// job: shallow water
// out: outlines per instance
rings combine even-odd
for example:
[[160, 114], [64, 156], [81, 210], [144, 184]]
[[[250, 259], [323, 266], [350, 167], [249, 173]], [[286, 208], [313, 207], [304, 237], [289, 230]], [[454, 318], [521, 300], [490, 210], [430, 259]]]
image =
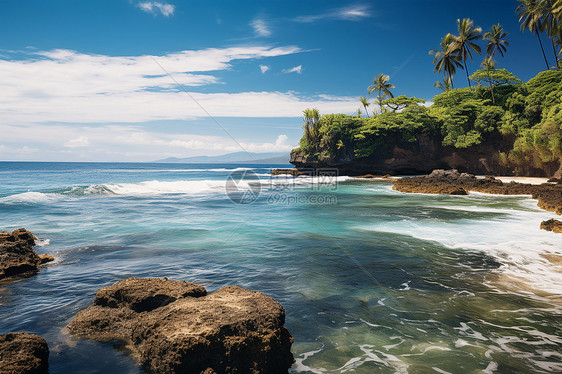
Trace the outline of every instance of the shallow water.
[[[249, 165], [263, 184], [258, 200], [250, 204], [235, 204], [226, 196], [224, 186], [229, 173], [239, 166], [213, 165], [54, 163], [0, 163], [0, 230], [26, 227], [42, 239], [38, 253], [55, 253], [56, 260], [32, 277], [0, 285], [0, 333], [23, 330], [45, 336], [51, 349], [50, 373], [134, 373], [143, 372], [117, 343], [97, 343], [68, 336], [63, 329], [76, 313], [90, 304], [98, 288], [131, 276], [151, 276], [187, 280], [203, 285], [211, 292], [225, 285], [238, 285], [266, 293], [282, 303], [287, 312], [287, 327], [294, 337], [295, 373], [426, 373], [562, 372], [562, 236], [539, 230], [540, 222], [555, 215], [539, 210], [529, 197], [483, 195], [451, 196], [404, 194], [393, 191], [389, 182], [342, 178], [319, 190], [310, 178], [300, 178], [287, 189], [269, 190], [268, 167]], [[327, 197], [330, 204], [311, 204], [318, 196]]]

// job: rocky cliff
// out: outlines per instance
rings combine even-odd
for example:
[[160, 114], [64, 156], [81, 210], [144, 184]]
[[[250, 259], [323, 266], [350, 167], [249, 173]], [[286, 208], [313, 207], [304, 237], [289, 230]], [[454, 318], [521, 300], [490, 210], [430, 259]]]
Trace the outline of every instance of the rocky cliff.
[[442, 146], [440, 140], [432, 138], [426, 135], [419, 135], [416, 142], [404, 147], [395, 146], [390, 153], [378, 154], [364, 158], [356, 158], [352, 152], [341, 153], [334, 157], [321, 159], [313, 155], [307, 155], [299, 149], [294, 149], [291, 153], [290, 163], [299, 169], [314, 168], [338, 168], [340, 175], [348, 175], [353, 176], [367, 174], [377, 174], [406, 175], [427, 174], [436, 169], [456, 169], [460, 172], [485, 175], [508, 175], [562, 178], [562, 169], [559, 161], [544, 164], [540, 169], [530, 165], [511, 167], [502, 165], [498, 156], [499, 152], [511, 148], [511, 144], [499, 142], [490, 142], [464, 149]]

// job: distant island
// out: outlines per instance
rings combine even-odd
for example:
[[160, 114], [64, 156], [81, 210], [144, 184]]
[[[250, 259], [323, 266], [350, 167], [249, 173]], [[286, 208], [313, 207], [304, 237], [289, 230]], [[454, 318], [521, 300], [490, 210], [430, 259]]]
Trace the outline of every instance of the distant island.
[[[562, 178], [562, 58], [562, 28], [548, 28], [548, 21], [557, 22], [557, 17], [550, 17], [555, 10], [534, 8], [532, 2], [522, 2], [517, 9], [523, 30], [528, 30], [538, 35], [538, 30], [547, 30], [552, 46], [555, 64], [550, 65], [544, 51], [538, 58], [544, 58], [547, 68], [525, 83], [504, 68], [498, 68], [493, 58], [498, 55], [504, 56], [509, 45], [507, 34], [499, 23], [482, 35], [482, 29], [467, 18], [457, 21], [457, 35], [449, 33], [442, 38], [439, 49], [428, 51], [434, 57], [435, 73], [443, 73], [443, 79], [433, 85], [443, 91], [428, 102], [422, 99], [401, 95], [396, 98], [392, 92], [395, 88], [388, 75], [379, 74], [368, 88], [368, 93], [378, 94], [374, 103], [363, 97], [359, 97], [357, 115], [333, 114], [321, 115], [317, 109], [304, 109], [304, 132], [298, 148], [292, 150], [290, 162], [298, 168], [338, 168], [341, 174], [354, 175], [367, 174], [424, 174], [436, 169], [457, 169], [463, 173], [549, 177]], [[484, 40], [486, 54], [481, 64], [482, 68], [470, 74], [466, 62], [483, 51], [478, 42]], [[465, 70], [468, 87], [455, 89], [453, 79], [457, 69]], [[370, 105], [375, 108], [370, 114]]]
[[288, 153], [281, 152], [271, 153], [259, 153], [243, 152], [243, 151], [214, 156], [198, 156], [182, 158], [172, 157], [154, 161], [156, 163], [186, 163], [233, 164], [289, 164], [289, 159], [290, 157]]

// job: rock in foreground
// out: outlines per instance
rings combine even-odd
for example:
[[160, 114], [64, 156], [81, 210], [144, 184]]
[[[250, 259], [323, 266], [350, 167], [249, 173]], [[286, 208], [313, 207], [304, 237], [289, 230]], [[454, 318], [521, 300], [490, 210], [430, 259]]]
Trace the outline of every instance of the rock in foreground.
[[23, 332], [16, 332], [0, 335], [0, 373], [5, 374], [39, 374], [48, 372], [48, 364], [49, 350], [46, 341], [42, 338], [36, 335], [30, 334]]
[[92, 306], [78, 313], [68, 327], [71, 333], [78, 336], [100, 341], [120, 340], [125, 342], [139, 361], [150, 371], [159, 373], [286, 373], [294, 361], [290, 350], [293, 339], [284, 325], [285, 314], [281, 305], [271, 298], [261, 293], [233, 286], [224, 287], [209, 295], [203, 287], [188, 282], [154, 278], [129, 278], [98, 290]]
[[36, 254], [33, 249], [36, 237], [30, 232], [23, 228], [9, 232], [0, 232], [0, 279], [14, 275], [25, 274], [32, 274], [38, 272], [38, 266], [43, 263], [48, 262], [53, 260], [52, 256]]

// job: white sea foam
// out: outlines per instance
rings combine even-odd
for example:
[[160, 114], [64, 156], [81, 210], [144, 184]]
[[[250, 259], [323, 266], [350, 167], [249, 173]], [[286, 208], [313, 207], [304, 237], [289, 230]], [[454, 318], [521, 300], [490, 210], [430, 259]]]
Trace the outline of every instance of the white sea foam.
[[[562, 294], [562, 263], [547, 259], [553, 257], [562, 256], [562, 235], [540, 230], [540, 222], [555, 217], [555, 214], [538, 209], [535, 200], [500, 196], [495, 197], [496, 201], [501, 198], [510, 199], [513, 204], [513, 209], [506, 209], [504, 205], [498, 208], [477, 205], [480, 197], [483, 202], [490, 202], [490, 195], [464, 197], [463, 204], [444, 206], [435, 206], [433, 201], [429, 207], [451, 210], [498, 213], [496, 217], [485, 219], [478, 217], [471, 219], [464, 215], [457, 219], [439, 220], [407, 218], [399, 222], [384, 222], [356, 227], [359, 229], [408, 235], [422, 240], [435, 241], [449, 248], [478, 250], [493, 256], [502, 264], [500, 270], [510, 278], [528, 284], [531, 289], [544, 291], [553, 294]], [[467, 198], [475, 205], [466, 206]], [[416, 194], [408, 197], [420, 196]]]
[[145, 181], [137, 183], [132, 183], [110, 184], [105, 186], [114, 194], [119, 195], [151, 195], [174, 194], [196, 194], [216, 192], [225, 192], [225, 181], [221, 180], [217, 181], [208, 180], [192, 181], [162, 181], [154, 180], [152, 181]]
[[50, 243], [50, 239], [39, 239], [39, 238], [35, 240], [35, 245], [39, 247], [43, 247], [49, 245]]
[[55, 201], [61, 198], [55, 194], [48, 193], [34, 192], [25, 192], [4, 197], [0, 198], [0, 203], [9, 204], [28, 204], [47, 203]]

